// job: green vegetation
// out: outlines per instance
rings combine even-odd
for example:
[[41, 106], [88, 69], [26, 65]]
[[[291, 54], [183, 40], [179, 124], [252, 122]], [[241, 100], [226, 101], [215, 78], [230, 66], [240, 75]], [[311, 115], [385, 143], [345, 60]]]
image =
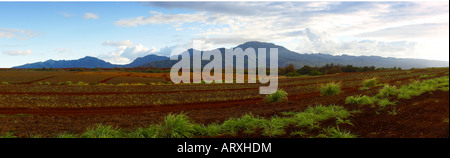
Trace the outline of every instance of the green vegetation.
[[0, 138], [18, 138], [12, 134], [14, 133], [8, 132], [2, 135], [0, 135]]
[[377, 81], [376, 78], [371, 78], [373, 79], [368, 79], [363, 81], [363, 87], [368, 88], [374, 87], [377, 85]]
[[397, 70], [401, 70], [401, 68], [377, 68], [374, 66], [370, 66], [359, 67], [351, 65], [343, 65], [330, 63], [323, 66], [317, 67], [313, 67], [306, 65], [299, 69], [295, 69], [293, 64], [290, 64], [283, 68], [279, 68], [279, 75], [293, 76], [308, 75], [312, 76], [329, 74], [333, 74], [345, 72], [357, 72], [378, 71]]
[[420, 79], [425, 78], [433, 77], [437, 75], [435, 74], [431, 75], [420, 75], [419, 77]]
[[266, 102], [272, 103], [276, 102], [280, 102], [288, 100], [287, 95], [288, 97], [288, 93], [281, 89], [280, 89], [275, 92], [271, 94], [266, 96], [265, 99]]
[[367, 105], [368, 104], [373, 105], [377, 100], [378, 99], [374, 97], [370, 97], [366, 95], [363, 96], [359, 95], [357, 96], [351, 96], [347, 97], [345, 101], [347, 105], [348, 104], [349, 104]]
[[347, 97], [345, 101], [347, 105], [348, 104], [368, 105], [367, 104], [373, 105], [376, 103], [380, 109], [384, 109], [388, 106], [394, 106], [388, 113], [392, 115], [397, 115], [399, 111], [395, 106], [397, 101], [391, 102], [390, 99], [409, 99], [413, 96], [418, 96], [424, 93], [433, 91], [438, 90], [448, 91], [449, 87], [449, 76], [444, 76], [444, 77], [432, 79], [425, 80], [421, 82], [415, 81], [409, 85], [403, 86], [398, 89], [394, 86], [386, 85], [381, 89], [379, 91], [376, 95], [371, 97], [366, 95], [362, 96], [360, 95]]
[[329, 128], [325, 128], [324, 131], [326, 134], [327, 138], [357, 138], [357, 136], [350, 133], [350, 131], [344, 130], [342, 130], [338, 127], [327, 127]]
[[107, 126], [99, 124], [96, 128], [88, 128], [87, 132], [86, 132], [80, 136], [83, 138], [119, 138], [123, 136], [123, 132], [111, 126]]
[[194, 130], [193, 126], [194, 126], [186, 115], [182, 114], [176, 115], [170, 114], [165, 117], [164, 122], [164, 123], [158, 126], [160, 128], [158, 128], [156, 137], [167, 138], [189, 138], [193, 136], [195, 131]]
[[[302, 112], [288, 112], [289, 116], [279, 117], [281, 116], [274, 116], [270, 118], [264, 118], [251, 114], [245, 114], [238, 118], [231, 118], [223, 122], [222, 124], [214, 123], [207, 125], [197, 124], [190, 120], [188, 116], [184, 114], [168, 114], [160, 124], [151, 125], [145, 128], [139, 128], [133, 131], [127, 131], [116, 128], [112, 126], [99, 124], [93, 128], [88, 128], [87, 131], [79, 135], [64, 133], [57, 135], [56, 138], [145, 138], [182, 138], [205, 137], [213, 137], [223, 135], [229, 135], [234, 136], [238, 134], [253, 135], [260, 135], [268, 137], [275, 137], [285, 135], [305, 137], [309, 135], [306, 131], [314, 130], [322, 131], [321, 137], [342, 138], [355, 138], [349, 131], [339, 129], [339, 126], [321, 129], [320, 124], [321, 121], [332, 119], [336, 119], [336, 125], [348, 124], [354, 126], [348, 119], [353, 113], [340, 106], [332, 105], [326, 106], [318, 105], [314, 107], [309, 107]], [[11, 133], [7, 133], [0, 138], [14, 138], [15, 136]], [[286, 131], [288, 125], [292, 131]]]
[[426, 92], [429, 92], [434, 91], [440, 89], [438, 90], [448, 91], [449, 87], [449, 76], [445, 76], [438, 78], [425, 80], [421, 82], [417, 81], [416, 81], [411, 84], [406, 86], [402, 86], [398, 91], [398, 95], [397, 95], [399, 99], [409, 99], [413, 96], [418, 96]]
[[2, 85], [8, 85], [10, 83], [6, 82], [1, 82]]
[[391, 96], [395, 96], [398, 92], [397, 88], [394, 86], [389, 86], [387, 83], [379, 92], [376, 96], [378, 98], [389, 98]]
[[320, 89], [320, 93], [323, 95], [336, 95], [340, 94], [341, 91], [340, 86], [338, 83], [330, 82], [332, 83], [328, 83], [324, 85], [321, 85]]
[[386, 108], [388, 105], [397, 105], [394, 103], [389, 101], [389, 99], [385, 98], [386, 99], [382, 99], [377, 102], [377, 105], [382, 109]]

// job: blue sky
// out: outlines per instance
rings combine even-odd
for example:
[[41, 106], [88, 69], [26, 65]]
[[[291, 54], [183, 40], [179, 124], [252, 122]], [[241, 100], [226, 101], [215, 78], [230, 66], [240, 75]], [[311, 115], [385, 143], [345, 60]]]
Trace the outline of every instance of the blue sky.
[[138, 57], [150, 54], [162, 54], [175, 47], [191, 47], [192, 40], [203, 40], [202, 49], [208, 49], [223, 47], [231, 47], [252, 40], [274, 43], [300, 53], [326, 53], [336, 55], [346, 54], [353, 55], [375, 55], [389, 57], [435, 59], [448, 61], [449, 43], [449, 5], [447, 1], [425, 2], [344, 2], [330, 1], [328, 2], [0, 2], [0, 67], [9, 67], [51, 59], [58, 60], [68, 60], [81, 58], [85, 56], [93, 56], [117, 64], [128, 64]]

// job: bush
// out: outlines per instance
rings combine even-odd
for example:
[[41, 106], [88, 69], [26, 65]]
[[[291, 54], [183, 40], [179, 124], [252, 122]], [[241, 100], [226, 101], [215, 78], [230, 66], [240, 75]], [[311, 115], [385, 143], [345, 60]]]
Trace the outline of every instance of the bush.
[[289, 72], [285, 75], [288, 76], [293, 77], [297, 76], [301, 76], [302, 75], [296, 72]]
[[317, 70], [312, 70], [309, 74], [309, 75], [314, 76], [323, 75], [323, 73]]
[[10, 83], [7, 82], [1, 82], [2, 85], [6, 85]]
[[276, 92], [269, 95], [265, 97], [265, 101], [271, 103], [276, 102], [280, 102], [288, 100], [287, 95], [288, 97], [288, 93], [283, 90], [279, 89], [281, 90], [277, 90]]
[[320, 91], [323, 97], [323, 95], [336, 95], [340, 94], [341, 91], [340, 86], [340, 85], [336, 83], [328, 83], [326, 84], [321, 86]]

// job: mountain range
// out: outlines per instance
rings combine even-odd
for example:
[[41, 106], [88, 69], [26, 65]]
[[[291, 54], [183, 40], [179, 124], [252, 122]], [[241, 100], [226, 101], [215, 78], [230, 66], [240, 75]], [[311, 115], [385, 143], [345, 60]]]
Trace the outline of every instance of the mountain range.
[[[449, 67], [449, 61], [443, 61], [419, 59], [386, 57], [374, 56], [361, 56], [339, 55], [338, 56], [327, 54], [317, 53], [319, 54], [300, 54], [281, 46], [270, 43], [253, 41], [244, 43], [232, 49], [239, 47], [244, 50], [251, 47], [257, 51], [257, 48], [266, 48], [267, 52], [271, 48], [278, 48], [278, 61], [279, 67], [284, 67], [292, 63], [296, 68], [300, 68], [305, 65], [312, 66], [322, 66], [328, 63], [331, 63], [345, 65], [362, 66], [389, 67], [399, 67], [405, 69], [413, 68], [436, 67]], [[118, 65], [110, 63], [94, 57], [86, 57], [76, 60], [48, 60], [44, 62], [39, 62], [27, 64], [15, 67], [13, 68], [44, 68], [42, 67], [51, 68], [107, 68], [122, 67], [126, 68], [137, 67], [170, 67], [179, 61], [169, 59], [169, 57], [151, 54], [146, 56], [135, 59], [132, 63], [124, 65]], [[225, 48], [218, 48], [224, 57]], [[192, 56], [194, 49], [188, 49], [187, 51]], [[204, 66], [207, 62], [207, 61], [201, 62]]]

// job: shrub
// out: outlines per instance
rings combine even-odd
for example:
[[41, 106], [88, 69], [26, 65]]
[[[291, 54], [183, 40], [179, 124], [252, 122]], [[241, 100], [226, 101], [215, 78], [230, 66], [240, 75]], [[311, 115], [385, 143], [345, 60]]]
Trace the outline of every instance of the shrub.
[[320, 91], [322, 95], [336, 95], [340, 94], [341, 91], [340, 86], [339, 84], [335, 83], [328, 83], [326, 84], [321, 86]]
[[288, 93], [281, 89], [271, 94], [266, 96], [265, 99], [265, 101], [271, 103], [276, 102], [280, 102], [288, 100], [287, 95], [288, 97]]
[[293, 77], [297, 76], [301, 76], [302, 75], [296, 72], [289, 72], [285, 75], [288, 76]]
[[10, 83], [6, 82], [1, 82], [2, 85], [8, 85]]
[[310, 76], [314, 76], [323, 75], [323, 73], [317, 70], [313, 70], [310, 72], [309, 73]]
[[51, 83], [49, 82], [45, 82], [45, 85], [51, 85]]

